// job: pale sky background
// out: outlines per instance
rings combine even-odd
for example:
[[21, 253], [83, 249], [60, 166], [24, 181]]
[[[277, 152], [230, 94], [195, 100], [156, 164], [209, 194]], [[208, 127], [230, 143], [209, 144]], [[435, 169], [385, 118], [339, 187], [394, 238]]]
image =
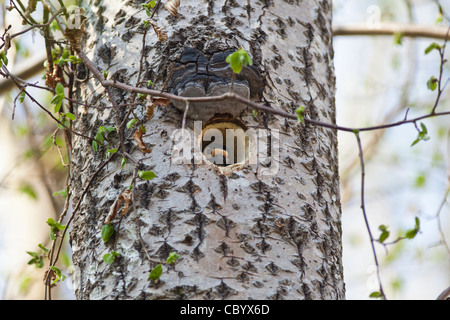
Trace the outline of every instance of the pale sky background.
[[[378, 225], [388, 225], [391, 232], [390, 240], [414, 225], [414, 218], [419, 216], [423, 230], [415, 239], [402, 241], [398, 244], [388, 247], [388, 256], [383, 246], [376, 246], [381, 265], [382, 283], [389, 299], [435, 299], [450, 283], [450, 256], [442, 244], [435, 216], [449, 184], [450, 150], [450, 116], [422, 121], [427, 125], [431, 139], [410, 147], [418, 133], [413, 125], [405, 125], [387, 130], [373, 156], [366, 163], [366, 207], [373, 236], [379, 236]], [[424, 56], [424, 50], [434, 39], [404, 39], [401, 46], [395, 45], [392, 37], [347, 36], [334, 38], [335, 64], [337, 83], [337, 120], [339, 125], [360, 127], [382, 123], [389, 112], [399, 106], [403, 89], [409, 81], [408, 97], [409, 117], [425, 114], [433, 104], [436, 93], [428, 90], [425, 84], [432, 74], [438, 76], [439, 58], [437, 51]], [[48, 229], [45, 221], [52, 216], [52, 210], [41, 185], [36, 183], [37, 171], [27, 162], [21, 162], [25, 140], [13, 136], [25, 115], [18, 104], [15, 121], [11, 124], [11, 101], [6, 97], [0, 97], [0, 199], [0, 299], [43, 298], [42, 269], [36, 273], [32, 267], [25, 264], [30, 258], [25, 251], [38, 251], [37, 244], [46, 240]], [[378, 289], [370, 243], [360, 208], [360, 173], [358, 159], [358, 152], [355, 137], [348, 133], [339, 133], [341, 178], [348, 179], [342, 186], [344, 265], [347, 299], [367, 299], [370, 293]], [[376, 9], [380, 9], [382, 21], [409, 22], [407, 7], [404, 0], [335, 0], [334, 24], [346, 24], [367, 21]], [[414, 23], [434, 25], [437, 17], [437, 7], [432, 0], [411, 0], [413, 7], [412, 17]], [[20, 180], [30, 181], [36, 187], [39, 198], [35, 200], [16, 192]], [[450, 241], [450, 211], [447, 203], [441, 212], [441, 224], [448, 241]], [[62, 298], [72, 299], [70, 275], [64, 270], [69, 279], [59, 285]], [[39, 54], [35, 48], [42, 48], [39, 35], [25, 39], [31, 54]], [[445, 111], [450, 110], [448, 89], [444, 94], [438, 110]], [[404, 109], [388, 122], [404, 119]], [[362, 143], [370, 141], [370, 133], [361, 133]], [[450, 12], [450, 5], [441, 1], [445, 11]], [[450, 64], [445, 69], [444, 79], [448, 78]], [[417, 187], [418, 177], [424, 177], [424, 182]], [[349, 165], [353, 168], [349, 175], [344, 171]], [[35, 105], [29, 104], [30, 108], [36, 109]]]

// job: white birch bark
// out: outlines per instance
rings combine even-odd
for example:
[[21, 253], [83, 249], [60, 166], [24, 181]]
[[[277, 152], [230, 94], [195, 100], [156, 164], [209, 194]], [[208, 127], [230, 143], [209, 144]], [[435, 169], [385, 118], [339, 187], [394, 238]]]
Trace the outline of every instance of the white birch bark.
[[[144, 123], [147, 131], [143, 141], [153, 149], [150, 154], [143, 154], [132, 139], [133, 130], [124, 130], [128, 151], [136, 159], [146, 158], [139, 170], [153, 170], [158, 177], [150, 181], [137, 180], [135, 191], [136, 210], [128, 213], [121, 222], [115, 251], [121, 254], [111, 266], [102, 261], [102, 256], [111, 251], [115, 240], [103, 243], [100, 232], [112, 202], [131, 184], [134, 169], [132, 161], [120, 170], [120, 156], [110, 163], [93, 182], [74, 221], [71, 239], [73, 252], [75, 296], [79, 299], [343, 299], [345, 295], [343, 278], [337, 143], [336, 132], [261, 113], [258, 120], [252, 116], [252, 110], [248, 109], [238, 117], [247, 127], [279, 130], [279, 150], [274, 147], [272, 165], [279, 169], [274, 175], [262, 175], [257, 166], [245, 166], [228, 174], [222, 174], [212, 164], [188, 165], [170, 165], [173, 144], [169, 136], [181, 126], [183, 113], [173, 106], [156, 107], [154, 117]], [[162, 88], [168, 77], [171, 63], [177, 60], [185, 47], [192, 47], [207, 51], [218, 44], [232, 48], [242, 47], [249, 52], [262, 75], [264, 88], [257, 101], [294, 114], [297, 107], [304, 104], [307, 116], [313, 119], [335, 123], [335, 94], [331, 26], [331, 1], [296, 0], [270, 1], [223, 0], [219, 1], [181, 0], [178, 17], [172, 17], [162, 5], [153, 19], [167, 30], [168, 40], [159, 42], [152, 29], [147, 33], [143, 81], [152, 80], [154, 88]], [[142, 44], [143, 22], [148, 17], [138, 1], [96, 0], [84, 4], [89, 18], [83, 50], [98, 67], [119, 81], [134, 85], [139, 71]], [[104, 151], [95, 152], [86, 140], [74, 136], [74, 187], [75, 201], [104, 158]], [[99, 126], [114, 126], [114, 112], [110, 109], [87, 108], [87, 114], [80, 107], [75, 129], [94, 136]], [[104, 89], [92, 78], [79, 86], [78, 96], [91, 104], [111, 106]], [[164, 261], [172, 250], [178, 252], [180, 259], [172, 266], [163, 265], [164, 272], [157, 283], [147, 280], [150, 270], [160, 261]], [[113, 88], [117, 104], [128, 103], [131, 94]], [[137, 106], [134, 112], [145, 122], [145, 106]], [[193, 120], [188, 118], [186, 128], [193, 131]], [[121, 122], [129, 107], [125, 107], [120, 114]], [[111, 134], [112, 143], [117, 145], [117, 137]], [[278, 140], [273, 135], [272, 146]]]

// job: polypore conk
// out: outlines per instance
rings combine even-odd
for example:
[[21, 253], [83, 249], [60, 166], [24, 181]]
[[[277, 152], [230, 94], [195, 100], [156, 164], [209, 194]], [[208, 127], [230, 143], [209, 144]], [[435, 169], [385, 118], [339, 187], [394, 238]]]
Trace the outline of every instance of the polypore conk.
[[[233, 52], [232, 50], [219, 52], [209, 55], [205, 55], [201, 51], [194, 48], [186, 48], [183, 52], [179, 62], [175, 65], [169, 85], [170, 92], [183, 97], [202, 97], [219, 96], [229, 92], [231, 87], [233, 72], [226, 61], [226, 57]], [[199, 102], [190, 102], [187, 116], [195, 120], [209, 120], [216, 114], [229, 114], [236, 117], [243, 112], [247, 105], [231, 99], [227, 99], [219, 101]], [[248, 99], [256, 97], [262, 88], [262, 80], [256, 68], [252, 67], [245, 67], [236, 77], [232, 87], [234, 93]], [[183, 111], [186, 107], [185, 103], [181, 101], [173, 101], [174, 106]]]

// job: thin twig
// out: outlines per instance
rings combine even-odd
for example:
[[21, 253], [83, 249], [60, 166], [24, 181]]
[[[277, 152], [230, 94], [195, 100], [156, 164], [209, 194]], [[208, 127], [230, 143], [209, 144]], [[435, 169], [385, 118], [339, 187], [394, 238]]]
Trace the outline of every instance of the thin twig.
[[442, 210], [444, 206], [447, 201], [447, 197], [449, 196], [450, 190], [450, 186], [449, 186], [446, 191], [442, 201], [435, 216], [438, 222], [438, 229], [442, 239], [442, 241], [450, 257], [450, 248], [446, 240], [444, 232], [443, 232], [440, 220], [440, 215]]
[[360, 163], [361, 169], [361, 207], [366, 227], [370, 240], [375, 263], [376, 267], [376, 271], [379, 285], [380, 294], [382, 298], [386, 299], [386, 297], [383, 289], [381, 280], [380, 275], [380, 268], [374, 244], [375, 240], [372, 235], [366, 211], [365, 204], [365, 169], [363, 151], [360, 137], [359, 132], [355, 132], [355, 134], [357, 141], [359, 152]]
[[431, 114], [434, 114], [437, 107], [439, 103], [442, 93], [444, 90], [446, 85], [442, 86], [442, 82], [443, 68], [446, 61], [445, 58], [445, 49], [447, 44], [450, 28], [448, 28], [445, 40], [443, 46], [439, 49], [440, 61], [440, 67], [438, 83], [438, 91], [435, 103], [432, 109]]
[[50, 26], [50, 25], [54, 20], [63, 10], [64, 9], [60, 9], [54, 14], [52, 16], [46, 23], [42, 24], [34, 24], [27, 28], [19, 32], [15, 33], [11, 35], [11, 39], [12, 39], [29, 31], [36, 28], [46, 28]]

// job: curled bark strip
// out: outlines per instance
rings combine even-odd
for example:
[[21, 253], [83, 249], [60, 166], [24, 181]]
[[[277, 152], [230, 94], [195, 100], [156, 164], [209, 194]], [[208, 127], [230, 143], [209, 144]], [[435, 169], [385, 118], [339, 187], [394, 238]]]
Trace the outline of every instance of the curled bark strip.
[[157, 105], [163, 107], [165, 107], [170, 104], [170, 100], [165, 98], [159, 98], [151, 97], [150, 100], [153, 103], [151, 104]]
[[147, 120], [148, 120], [152, 119], [154, 112], [155, 105], [156, 106], [165, 107], [170, 104], [171, 101], [168, 99], [164, 98], [160, 98], [150, 97], [150, 102], [152, 103], [148, 106], [147, 107]]
[[153, 20], [149, 20], [149, 22], [152, 26], [156, 34], [157, 34], [158, 40], [159, 41], [161, 42], [167, 40], [168, 38], [167, 33], [163, 27], [158, 26], [156, 22]]
[[164, 8], [173, 16], [176, 17], [178, 14], [178, 8], [180, 5], [180, 0], [170, 0], [165, 4]]
[[138, 130], [136, 132], [133, 137], [136, 142], [137, 143], [140, 150], [144, 153], [149, 153], [153, 150], [151, 149], [146, 147], [145, 143], [143, 142], [142, 135], [143, 137], [142, 127], [140, 126]]
[[[121, 194], [119, 196], [114, 202], [110, 209], [109, 213], [104, 223], [106, 224], [110, 224], [111, 222], [115, 217], [118, 212], [123, 216], [129, 211], [131, 199], [131, 191], [127, 189]], [[124, 204], [122, 209], [119, 211], [120, 208], [122, 204]]]
[[151, 103], [153, 104], [151, 104], [147, 106], [147, 110], [146, 114], [147, 116], [147, 120], [151, 120], [153, 117], [154, 112], [155, 104]]

